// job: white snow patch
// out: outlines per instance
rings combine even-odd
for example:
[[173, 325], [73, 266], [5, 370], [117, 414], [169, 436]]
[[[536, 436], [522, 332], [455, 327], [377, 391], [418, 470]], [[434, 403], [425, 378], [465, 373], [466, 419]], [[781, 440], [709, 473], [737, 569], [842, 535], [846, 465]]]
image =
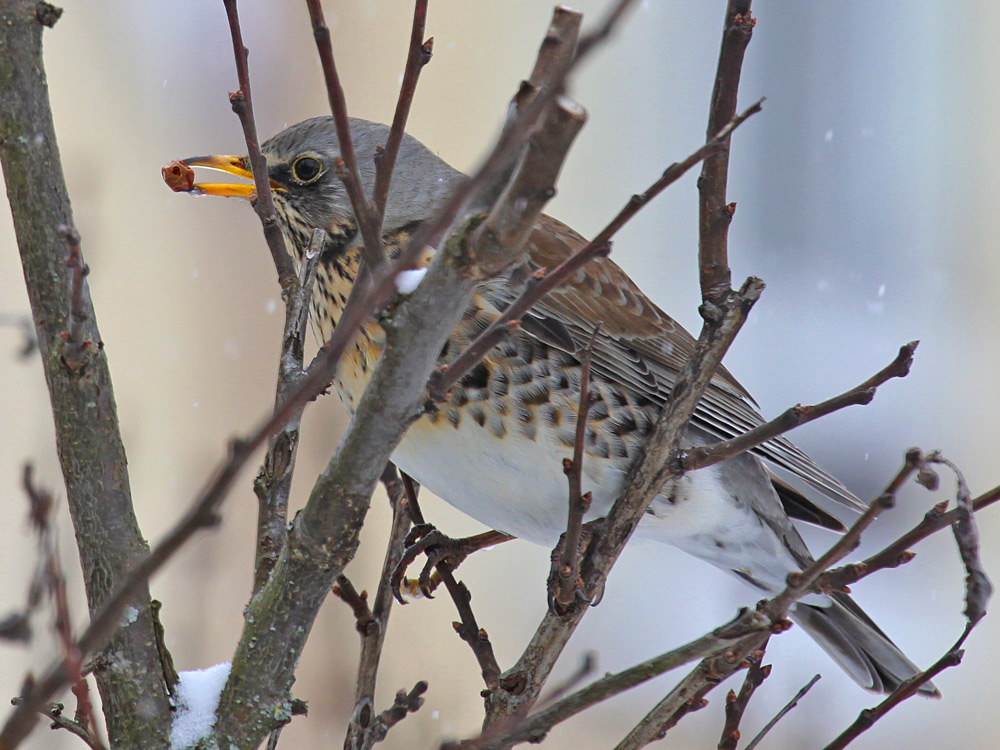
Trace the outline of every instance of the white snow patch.
[[125, 627], [135, 622], [138, 618], [139, 612], [137, 608], [133, 606], [128, 606], [123, 611], [120, 623], [120, 627]]
[[416, 289], [426, 274], [427, 268], [422, 269], [407, 270], [399, 272], [394, 280], [397, 288], [400, 293], [405, 295], [412, 294]]
[[179, 681], [176, 687], [177, 707], [175, 711], [170, 736], [171, 750], [181, 750], [192, 747], [200, 740], [211, 732], [216, 721], [215, 712], [218, 706], [220, 696], [230, 673], [231, 666], [230, 662], [223, 662], [207, 669], [179, 673]]

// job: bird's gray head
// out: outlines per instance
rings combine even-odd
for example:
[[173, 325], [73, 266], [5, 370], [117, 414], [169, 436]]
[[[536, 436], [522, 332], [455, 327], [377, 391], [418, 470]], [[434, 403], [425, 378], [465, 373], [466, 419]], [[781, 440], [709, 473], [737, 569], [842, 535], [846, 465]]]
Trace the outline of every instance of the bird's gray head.
[[[262, 144], [270, 178], [284, 188], [278, 198], [311, 228], [328, 227], [331, 223], [346, 220], [353, 222], [354, 213], [344, 185], [336, 174], [335, 162], [340, 156], [339, 142], [332, 117], [317, 117], [293, 125]], [[383, 226], [386, 232], [430, 217], [461, 177], [459, 173], [415, 139], [406, 134], [401, 144], [390, 189]], [[370, 197], [374, 185], [376, 149], [388, 140], [389, 126], [351, 117], [350, 128], [364, 190]]]
[[[327, 229], [343, 223], [355, 223], [354, 213], [344, 185], [338, 176], [335, 162], [341, 155], [333, 118], [328, 116], [314, 118], [292, 125], [262, 144], [279, 216], [296, 235], [308, 237], [314, 227]], [[401, 144], [390, 188], [382, 230], [387, 233], [412, 223], [429, 218], [463, 176], [411, 136], [405, 135]], [[350, 128], [364, 190], [370, 197], [374, 185], [376, 149], [387, 142], [389, 126], [357, 118], [350, 118]], [[209, 156], [183, 160], [190, 166], [206, 166], [248, 178], [248, 162], [245, 157]], [[192, 187], [204, 193], [229, 196], [250, 197], [251, 185], [196, 184]]]

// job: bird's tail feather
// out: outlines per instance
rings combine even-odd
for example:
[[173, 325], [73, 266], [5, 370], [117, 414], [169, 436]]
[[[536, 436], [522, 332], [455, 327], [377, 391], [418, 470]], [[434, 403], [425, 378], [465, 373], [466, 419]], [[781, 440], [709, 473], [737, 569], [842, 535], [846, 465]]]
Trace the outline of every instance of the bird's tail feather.
[[[789, 615], [862, 687], [880, 693], [891, 693], [900, 683], [920, 671], [863, 611], [856, 603], [844, 594], [833, 594], [830, 606], [815, 606], [798, 602]], [[918, 692], [928, 697], [940, 697], [940, 693], [931, 682], [926, 682]]]

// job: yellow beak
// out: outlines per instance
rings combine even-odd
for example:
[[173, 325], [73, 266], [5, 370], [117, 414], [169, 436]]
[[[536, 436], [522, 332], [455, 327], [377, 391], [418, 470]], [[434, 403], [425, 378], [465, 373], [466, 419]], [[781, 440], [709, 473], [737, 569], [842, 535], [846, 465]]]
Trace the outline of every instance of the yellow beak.
[[[234, 197], [252, 200], [256, 195], [252, 172], [245, 167], [242, 157], [231, 155], [211, 155], [187, 158], [173, 162], [162, 169], [164, 181], [175, 191], [226, 197]], [[220, 171], [250, 180], [250, 183], [195, 183], [193, 173], [190, 167], [203, 167]], [[285, 190], [281, 184], [271, 179], [270, 184], [271, 190]]]

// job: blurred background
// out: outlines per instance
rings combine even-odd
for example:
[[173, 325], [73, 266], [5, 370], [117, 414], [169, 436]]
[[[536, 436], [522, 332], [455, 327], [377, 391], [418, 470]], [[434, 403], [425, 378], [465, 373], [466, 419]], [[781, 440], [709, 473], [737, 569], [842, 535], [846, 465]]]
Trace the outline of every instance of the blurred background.
[[[726, 362], [772, 416], [795, 402], [812, 403], [856, 384], [891, 360], [902, 342], [922, 339], [913, 373], [884, 387], [874, 402], [797, 430], [794, 439], [863, 498], [875, 495], [897, 469], [906, 447], [939, 448], [964, 469], [975, 494], [997, 484], [998, 263], [990, 219], [999, 192], [995, 34], [1000, 8], [994, 2], [828, 3], [759, 0], [741, 90], [741, 108], [766, 94], [766, 106], [734, 138], [729, 197], [739, 204], [729, 243], [735, 281], [756, 274], [769, 285]], [[243, 137], [226, 95], [237, 86], [223, 4], [187, 0], [135, 3], [75, 2], [45, 39], [46, 63], [60, 144], [102, 334], [109, 354], [140, 524], [153, 544], [182, 511], [236, 434], [242, 434], [271, 408], [282, 315], [278, 289], [257, 220], [245, 203], [174, 195], [160, 182], [160, 166], [190, 154], [243, 152]], [[723, 0], [646, 0], [572, 82], [572, 93], [590, 112], [549, 211], [585, 234], [594, 235], [627, 198], [702, 143], [723, 18]], [[408, 130], [457, 167], [472, 170], [499, 128], [508, 99], [531, 67], [552, 8], [539, 0], [434, 0], [427, 23], [436, 51], [420, 82]], [[701, 634], [755, 600], [755, 592], [668, 547], [630, 548], [614, 571], [604, 602], [587, 617], [562, 661], [560, 675], [574, 671], [583, 652], [596, 653], [599, 673], [621, 669]], [[152, 583], [178, 669], [204, 668], [231, 657], [251, 583], [254, 520], [253, 465], [228, 499], [221, 528], [198, 535]], [[436, 748], [440, 740], [475, 734], [481, 718], [480, 681], [473, 656], [452, 632], [453, 606], [446, 596], [395, 609], [381, 673], [379, 709], [420, 678], [431, 682], [425, 707], [391, 732], [386, 748]], [[37, 358], [17, 359], [22, 334], [6, 326], [0, 329], [0, 614], [22, 605], [33, 558], [18, 475], [25, 460], [36, 463], [40, 482], [61, 492], [48, 399]], [[915, 661], [927, 666], [962, 630], [962, 569], [949, 536], [920, 544], [915, 562], [855, 586], [856, 597]], [[996, 723], [976, 720], [993, 710], [1000, 618], [987, 619], [969, 640], [965, 664], [938, 677], [942, 702], [908, 701], [856, 742], [858, 748], [986, 747], [996, 742]], [[261, 135], [328, 110], [304, 4], [244, 0], [241, 6]], [[816, 672], [824, 678], [771, 735], [765, 748], [821, 747], [875, 700], [852, 683], [796, 628], [770, 644], [774, 672], [744, 718], [744, 736], [751, 736]], [[691, 173], [618, 235], [613, 256], [661, 307], [697, 331], [697, 195]], [[412, 4], [403, 0], [347, 0], [325, 4], [352, 115], [389, 121], [405, 58]], [[351, 708], [357, 641], [349, 609], [331, 596], [316, 624], [293, 692], [311, 706], [285, 730], [282, 748], [339, 747]], [[548, 550], [517, 542], [475, 556], [460, 570], [504, 668], [512, 664], [544, 611]], [[555, 729], [548, 748], [612, 747], [680, 677], [672, 673]], [[294, 497], [299, 506], [344, 426], [344, 411], [331, 395], [307, 413]], [[937, 496], [911, 485], [865, 540], [863, 555], [913, 525], [932, 503], [950, 496], [954, 483], [947, 475]], [[55, 651], [43, 614], [32, 646], [0, 650], [0, 697], [14, 696], [25, 671], [46, 665]], [[383, 494], [375, 496], [359, 555], [346, 572], [359, 588], [375, 588], [388, 515]], [[9, 213], [0, 211], [0, 314], [28, 312]], [[662, 744], [680, 748], [715, 747], [721, 729], [725, 684]], [[65, 505], [59, 531], [79, 628], [86, 612]], [[446, 533], [476, 533], [481, 527], [439, 502], [424, 501], [424, 510]], [[1000, 578], [1000, 510], [981, 517], [985, 564]], [[75, 747], [79, 741], [41, 727], [27, 748]], [[577, 2], [593, 23], [607, 2]], [[820, 551], [832, 538], [813, 532], [809, 541]]]

